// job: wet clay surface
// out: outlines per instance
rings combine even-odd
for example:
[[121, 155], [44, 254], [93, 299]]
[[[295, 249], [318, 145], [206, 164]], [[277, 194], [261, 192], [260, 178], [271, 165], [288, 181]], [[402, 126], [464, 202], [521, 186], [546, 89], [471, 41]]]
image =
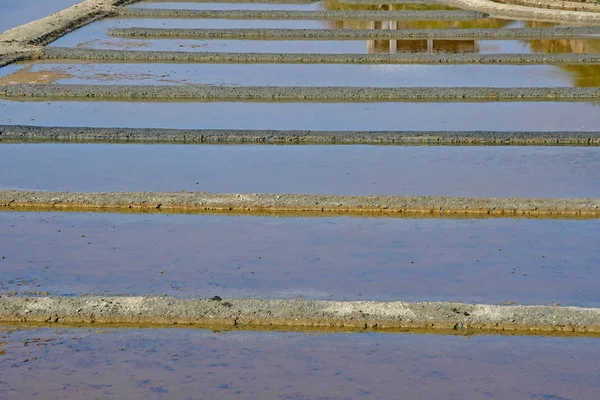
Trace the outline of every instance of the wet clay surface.
[[549, 304], [597, 306], [595, 261], [599, 256], [598, 221], [512, 220], [391, 219], [334, 217], [314, 218], [291, 218], [194, 215], [149, 215], [0, 212], [1, 292], [24, 295], [131, 294], [168, 295], [182, 297], [306, 298], [339, 300], [426, 301], [455, 301], [488, 303]]
[[428, 195], [494, 197], [548, 197], [561, 198], [600, 197], [600, 148], [566, 147], [425, 147], [327, 146], [304, 146], [210, 145], [196, 146], [174, 145], [48, 144], [5, 144], [0, 147], [0, 169], [12, 172], [0, 177], [0, 189], [88, 191], [206, 191], [223, 193], [238, 192], [336, 194], [351, 195]]
[[37, 62], [26, 64], [16, 72], [0, 77], [0, 84], [35, 83], [130, 85], [171, 85], [214, 84], [230, 86], [330, 86], [408, 87], [417, 86], [447, 87], [470, 86], [509, 87], [563, 87], [583, 85], [600, 85], [600, 65], [588, 65], [584, 74], [573, 74], [570, 70], [578, 66], [500, 66], [478, 65], [434, 66], [412, 65], [330, 65], [316, 64], [312, 65], [290, 64], [286, 65], [266, 64], [118, 64], [62, 63]]
[[83, 398], [123, 399], [197, 398], [199, 392], [204, 398], [225, 399], [283, 398], [296, 400], [313, 399], [371, 399], [394, 398], [400, 389], [407, 398], [455, 398], [460, 399], [505, 398], [534, 400], [549, 399], [593, 399], [600, 396], [599, 348], [597, 339], [536, 338], [501, 336], [480, 336], [476, 337], [359, 333], [332, 333], [326, 334], [259, 332], [217, 332], [187, 329], [141, 330], [137, 329], [72, 329], [66, 330], [35, 329], [0, 333], [5, 354], [0, 355], [0, 362], [7, 367], [0, 370], [0, 395], [6, 400], [48, 398], [75, 399]]

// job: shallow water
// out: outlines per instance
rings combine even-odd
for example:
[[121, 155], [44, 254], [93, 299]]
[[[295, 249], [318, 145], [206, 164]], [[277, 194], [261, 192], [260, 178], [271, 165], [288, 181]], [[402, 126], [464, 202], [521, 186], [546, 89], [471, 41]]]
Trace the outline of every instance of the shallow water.
[[[169, 18], [124, 18], [118, 19], [107, 20], [106, 25], [111, 28], [139, 27], [154, 28], [181, 28], [204, 29], [240, 29], [244, 28], [261, 29], [271, 29], [275, 28], [280, 29], [372, 29], [376, 27], [379, 29], [386, 29], [390, 21], [385, 21], [383, 27], [381, 21], [355, 20], [313, 20], [301, 19], [297, 20], [291, 19], [284, 20], [266, 19], [222, 19], [208, 18], [204, 19], [198, 18], [181, 19]], [[407, 28], [417, 21], [402, 21], [391, 21], [397, 24], [401, 28], [404, 24]], [[447, 20], [433, 20], [427, 22], [432, 24], [444, 24]]]
[[290, 103], [162, 102], [59, 102], [30, 102], [0, 100], [0, 124], [15, 124], [51, 126], [117, 127], [213, 129], [271, 129], [294, 130], [362, 130], [366, 131], [389, 130], [429, 131], [433, 130], [506, 131], [597, 131], [600, 123], [600, 107], [595, 103], [581, 102], [479, 103]]
[[0, 293], [67, 295], [93, 294], [108, 295], [167, 295], [183, 297], [299, 298], [348, 300], [419, 301], [454, 301], [500, 304], [504, 303], [600, 306], [596, 288], [600, 272], [596, 266], [600, 253], [600, 221], [512, 219], [420, 219], [331, 217], [313, 218], [204, 215], [51, 213], [3, 212], [0, 218]]
[[0, 7], [0, 34], [4, 31], [49, 15], [71, 6], [80, 2], [82, 0], [2, 0]]
[[0, 189], [16, 189], [62, 191], [190, 191], [329, 194], [358, 195], [431, 195], [493, 197], [600, 197], [600, 147], [474, 147], [332, 146], [191, 145], [107, 144], [5, 144], [0, 147], [0, 170], [11, 172], [0, 177]]
[[178, 85], [205, 84], [235, 86], [326, 86], [393, 87], [485, 87], [565, 87], [585, 85], [600, 86], [600, 65], [589, 66], [585, 80], [580, 80], [570, 71], [580, 66], [568, 66], [562, 67], [546, 65], [526, 66], [504, 65], [389, 65], [265, 64], [193, 64], [65, 63], [39, 62], [22, 64], [18, 71], [14, 65], [0, 77], [0, 84], [27, 83], [41, 83], [122, 85]]
[[5, 353], [0, 360], [6, 368], [0, 369], [0, 397], [6, 400], [59, 398], [67, 400], [85, 398], [120, 399], [183, 399], [200, 398], [223, 399], [389, 399], [398, 397], [414, 399], [503, 399], [528, 400], [595, 399], [600, 397], [600, 342], [596, 339], [574, 338], [544, 338], [493, 336], [468, 337], [423, 335], [355, 333], [334, 333], [326, 334], [259, 332], [215, 332], [192, 329], [130, 330], [38, 329], [0, 334]]
[[[203, 40], [179, 39], [175, 40], [153, 39], [124, 39], [111, 37], [99, 38], [95, 36], [86, 41], [74, 40], [66, 36], [54, 43], [55, 46], [100, 49], [145, 50], [157, 51], [226, 52], [261, 53], [318, 53], [347, 54], [389, 53], [390, 41], [381, 40], [373, 41], [343, 40], [345, 41], [307, 40], [303, 41], [297, 40], [276, 41], [260, 40], [221, 40], [217, 39]], [[551, 49], [553, 45], [551, 40], [510, 41], [491, 40], [475, 42], [458, 40], [460, 41], [440, 41], [432, 44], [433, 52], [448, 53], [470, 53], [493, 54], [526, 53], [549, 53], [544, 49]], [[573, 40], [568, 42], [573, 42], [565, 51], [572, 53], [585, 53], [584, 49], [590, 49], [589, 52], [598, 53], [600, 49], [600, 40]], [[400, 40], [396, 42], [398, 52], [428, 52], [428, 41], [416, 40], [406, 41]]]
[[322, 10], [326, 9], [323, 2], [304, 3], [289, 3], [279, 4], [274, 2], [258, 3], [245, 2], [242, 1], [238, 2], [216, 2], [212, 3], [208, 2], [141, 2], [127, 6], [131, 8], [171, 9], [185, 9], [208, 10], [300, 10], [305, 11], [318, 10]]
[[[109, 36], [105, 33], [111, 28], [145, 27], [164, 28], [170, 27], [191, 28], [209, 27], [217, 24], [220, 28], [265, 27], [332, 29], [349, 28], [365, 29], [371, 26], [363, 21], [279, 21], [171, 19], [105, 19], [86, 26], [57, 40], [51, 45], [56, 46], [102, 49], [155, 50], [169, 51], [180, 50], [184, 51], [286, 53], [388, 53], [392, 45], [400, 52], [480, 53], [486, 54], [503, 53], [545, 53], [549, 52], [580, 53], [586, 52], [595, 53], [600, 51], [600, 39], [536, 40], [525, 41], [519, 40], [434, 40], [430, 43], [426, 40], [251, 40], [222, 40], [216, 39], [204, 40], [182, 39], [173, 40], [157, 39], [140, 39], [118, 38]], [[435, 25], [436, 21], [428, 21], [416, 23], [399, 21], [397, 25], [411, 29], [461, 27], [457, 26]], [[502, 20], [507, 28], [518, 28], [536, 26], [526, 22]], [[465, 21], [460, 23], [470, 28], [480, 27], [476, 21]], [[488, 27], [503, 27], [500, 23]]]
[[[217, 39], [203, 40], [181, 39], [172, 40], [158, 39], [119, 38], [108, 36], [107, 31], [112, 28], [145, 27], [163, 28], [172, 27], [188, 28], [217, 27], [225, 28], [262, 27], [333, 29], [349, 28], [366, 29], [374, 27], [366, 21], [301, 21], [293, 20], [281, 21], [259, 20], [165, 19], [123, 19], [119, 18], [98, 21], [77, 30], [57, 40], [51, 45], [56, 46], [102, 49], [156, 50], [169, 51], [246, 52], [279, 53], [388, 53], [392, 47], [401, 52], [484, 53], [488, 54], [503, 53], [561, 52], [566, 53], [600, 52], [600, 39], [572, 39], [560, 40], [544, 39], [527, 41], [515, 40], [421, 40], [293, 40], [221, 40]], [[489, 19], [470, 21], [398, 21], [398, 29], [477, 28], [509, 28], [540, 27], [536, 22]]]

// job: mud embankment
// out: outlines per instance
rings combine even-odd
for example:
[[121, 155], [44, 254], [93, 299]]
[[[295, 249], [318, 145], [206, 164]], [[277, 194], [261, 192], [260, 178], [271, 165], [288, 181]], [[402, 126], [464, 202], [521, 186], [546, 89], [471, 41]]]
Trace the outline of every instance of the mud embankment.
[[600, 309], [588, 308], [544, 306], [505, 306], [453, 303], [351, 302], [300, 300], [222, 299], [187, 299], [140, 297], [48, 297], [29, 298], [0, 296], [0, 322], [71, 324], [101, 324], [105, 323], [159, 325], [169, 324], [204, 325], [224, 325], [253, 328], [273, 328], [310, 327], [376, 329], [422, 329], [444, 331], [451, 330], [469, 332], [485, 331], [490, 332], [555, 333], [600, 333]]
[[201, 29], [179, 28], [148, 28], [133, 27], [129, 28], [114, 28], [107, 31], [108, 36], [127, 38], [181, 39], [228, 39], [251, 40], [366, 40], [378, 39], [399, 40], [431, 39], [450, 40], [467, 38], [471, 40], [513, 40], [517, 39], [526, 40], [531, 40], [551, 38], [578, 39], [592, 39], [600, 34], [600, 29], [595, 27], [566, 27], [544, 28], [505, 28], [499, 29], [493, 28], [479, 29], [406, 29], [399, 30], [379, 29], [265, 29]]
[[537, 199], [515, 198], [487, 198], [428, 196], [352, 196], [334, 195], [219, 193], [195, 192], [179, 192], [175, 193], [153, 192], [83, 193], [57, 192], [16, 191], [0, 191], [0, 210], [19, 209], [17, 210], [46, 209], [69, 211], [81, 211], [90, 210], [111, 212], [133, 210], [138, 212], [164, 210], [170, 212], [211, 212], [220, 211], [244, 213], [268, 212], [273, 213], [293, 212], [297, 214], [321, 212], [341, 214], [355, 214], [376, 213], [384, 215], [448, 215], [512, 217], [517, 216], [581, 217], [594, 218], [600, 217], [600, 199]]
[[453, 11], [441, 10], [337, 10], [313, 11], [283, 10], [210, 10], [174, 9], [127, 8], [122, 8], [119, 12], [119, 17], [132, 18], [180, 18], [225, 19], [253, 19], [258, 20], [262, 19], [275, 20], [360, 20], [427, 21], [452, 20], [456, 21], [473, 20], [487, 18], [488, 14], [474, 11], [452, 10]]
[[286, 86], [233, 86], [211, 85], [101, 85], [59, 84], [11, 84], [0, 86], [0, 97], [9, 99], [18, 98], [22, 100], [50, 99], [120, 101], [124, 100], [147, 101], [257, 101], [300, 102], [304, 101], [317, 102], [389, 102], [404, 101], [417, 102], [421, 101], [434, 102], [498, 102], [521, 101], [576, 101], [600, 99], [600, 88], [592, 87], [528, 88], [453, 87], [401, 87], [391, 88], [369, 87], [308, 87]]
[[71, 48], [61, 47], [46, 47], [38, 58], [52, 60], [132, 61], [162, 63], [168, 62], [185, 63], [244, 63], [267, 64], [435, 64], [493, 64], [564, 65], [587, 64], [600, 64], [600, 54], [590, 53], [540, 53], [520, 54], [432, 53], [329, 54], [309, 53], [238, 53], [216, 52], [155, 51]]
[[461, 145], [571, 145], [600, 146], [600, 132], [569, 132], [549, 131], [545, 132], [485, 131], [324, 131], [280, 130], [176, 129], [148, 128], [104, 128], [82, 127], [52, 127], [13, 125], [0, 125], [0, 142], [63, 142], [152, 143], [204, 143], [208, 144], [229, 143], [296, 144], [344, 144]]

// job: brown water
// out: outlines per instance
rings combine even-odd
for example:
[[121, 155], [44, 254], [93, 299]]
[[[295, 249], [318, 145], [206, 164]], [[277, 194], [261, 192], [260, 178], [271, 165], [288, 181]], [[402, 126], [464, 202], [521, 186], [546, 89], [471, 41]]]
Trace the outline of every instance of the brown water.
[[36, 329], [0, 334], [5, 354], [0, 355], [0, 397], [5, 400], [38, 399], [229, 399], [332, 399], [439, 399], [592, 400], [600, 397], [600, 343], [598, 339], [491, 336], [472, 337], [394, 334], [331, 333], [327, 334], [261, 332], [215, 332], [190, 329], [140, 330]]
[[598, 306], [597, 283], [600, 278], [597, 261], [600, 257], [600, 221], [512, 219], [409, 219], [332, 217], [312, 218], [205, 215], [45, 213], [3, 212], [0, 218], [0, 293], [67, 295], [93, 294], [108, 295], [165, 295], [185, 297], [299, 298], [350, 300], [415, 301], [454, 301], [500, 304], [505, 303]]
[[11, 172], [0, 176], [0, 189], [67, 191], [181, 191], [336, 194], [349, 195], [434, 195], [488, 197], [552, 197], [557, 198], [600, 197], [600, 147], [457, 147], [347, 146], [176, 145], [46, 144], [5, 144], [0, 147], [0, 170]]

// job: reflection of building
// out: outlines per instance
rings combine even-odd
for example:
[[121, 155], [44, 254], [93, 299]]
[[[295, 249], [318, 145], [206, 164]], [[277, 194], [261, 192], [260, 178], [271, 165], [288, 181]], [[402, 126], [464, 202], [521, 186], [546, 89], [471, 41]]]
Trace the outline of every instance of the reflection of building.
[[[395, 53], [399, 51], [406, 52], [437, 52], [460, 53], [474, 53], [479, 52], [479, 41], [473, 40], [451, 40], [426, 39], [422, 40], [367, 40], [367, 53], [377, 53], [386, 52]], [[381, 29], [398, 30], [398, 25], [397, 21], [369, 21], [367, 24], [367, 29]]]

